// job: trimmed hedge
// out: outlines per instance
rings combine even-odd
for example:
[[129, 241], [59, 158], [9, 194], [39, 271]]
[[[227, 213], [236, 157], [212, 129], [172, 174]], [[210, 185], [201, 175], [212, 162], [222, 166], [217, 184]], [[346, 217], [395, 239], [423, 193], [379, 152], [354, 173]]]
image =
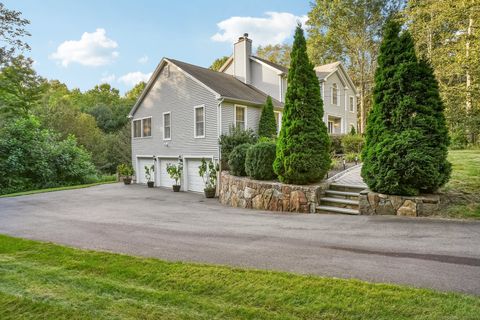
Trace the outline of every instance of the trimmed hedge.
[[253, 130], [249, 129], [245, 130], [231, 126], [228, 134], [224, 134], [220, 136], [219, 143], [221, 148], [222, 170], [228, 170], [229, 168], [228, 163], [230, 154], [234, 148], [240, 145], [245, 143], [252, 144], [257, 143], [258, 137]]
[[230, 170], [231, 173], [236, 176], [245, 176], [247, 175], [245, 171], [245, 163], [247, 151], [250, 148], [251, 144], [246, 143], [235, 147], [230, 154], [229, 157], [228, 163]]
[[276, 155], [276, 143], [272, 141], [268, 141], [264, 142], [260, 142], [250, 147], [247, 152], [246, 157], [245, 166], [245, 170], [248, 176], [255, 179], [262, 180], [270, 180], [275, 179], [276, 175], [273, 169], [273, 165]]

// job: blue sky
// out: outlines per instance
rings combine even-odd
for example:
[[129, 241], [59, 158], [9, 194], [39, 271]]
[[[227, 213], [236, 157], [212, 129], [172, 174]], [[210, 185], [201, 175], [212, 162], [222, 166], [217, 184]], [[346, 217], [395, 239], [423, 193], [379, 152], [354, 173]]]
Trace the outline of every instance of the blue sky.
[[32, 21], [28, 29], [32, 35], [27, 41], [33, 47], [29, 54], [35, 61], [35, 68], [40, 75], [49, 79], [57, 79], [67, 84], [71, 88], [76, 87], [86, 90], [101, 82], [108, 82], [124, 92], [133, 86], [134, 82], [148, 77], [162, 57], [169, 57], [207, 67], [218, 57], [231, 54], [233, 40], [245, 32], [249, 33], [255, 46], [259, 44], [290, 42], [296, 21], [302, 21], [309, 10], [309, 1], [289, 0], [278, 1], [272, 0], [224, 1], [154, 1], [94, 0], [71, 1], [6, 0], [4, 3], [8, 9], [22, 11], [23, 17]]

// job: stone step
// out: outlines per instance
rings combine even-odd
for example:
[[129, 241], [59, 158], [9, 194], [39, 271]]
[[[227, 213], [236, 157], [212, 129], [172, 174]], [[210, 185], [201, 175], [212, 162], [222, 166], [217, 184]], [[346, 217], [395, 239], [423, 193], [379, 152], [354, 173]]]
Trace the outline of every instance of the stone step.
[[355, 200], [329, 197], [322, 197], [320, 200], [320, 204], [335, 207], [345, 208], [354, 209], [358, 209], [359, 204], [359, 200]]
[[319, 213], [324, 213], [329, 214], [333, 213], [338, 214], [359, 215], [360, 214], [358, 210], [346, 208], [333, 207], [331, 206], [320, 205], [316, 207], [316, 212]]
[[333, 190], [325, 190], [325, 194], [329, 197], [341, 198], [348, 199], [358, 199], [358, 198], [360, 194], [357, 192], [352, 192]]
[[347, 184], [331, 183], [329, 187], [329, 190], [341, 191], [350, 192], [354, 192], [358, 193], [362, 191], [363, 190], [367, 189], [367, 187], [362, 185], [351, 185]]

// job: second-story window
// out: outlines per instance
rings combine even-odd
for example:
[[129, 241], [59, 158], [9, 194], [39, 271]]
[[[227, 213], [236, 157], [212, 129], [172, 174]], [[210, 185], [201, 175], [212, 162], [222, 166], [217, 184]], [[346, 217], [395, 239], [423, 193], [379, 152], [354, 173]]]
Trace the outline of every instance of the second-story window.
[[166, 140], [170, 140], [171, 138], [171, 114], [170, 112], [167, 112], [163, 113], [163, 139]]
[[354, 97], [352, 96], [349, 97], [350, 101], [349, 106], [351, 112], [354, 112], [355, 108], [354, 110]]
[[195, 119], [194, 128], [194, 137], [197, 138], [204, 138], [205, 136], [205, 108], [202, 104], [202, 106], [196, 106], [194, 109], [194, 115]]
[[142, 136], [141, 121], [142, 120], [133, 120], [133, 136], [134, 138], [138, 138]]
[[235, 106], [235, 127], [240, 128], [243, 130], [247, 129], [246, 128], [246, 107], [242, 106]]
[[334, 105], [338, 105], [338, 90], [337, 85], [335, 82], [332, 86], [332, 98], [331, 103]]
[[151, 118], [146, 118], [142, 120], [143, 133], [143, 137], [150, 137], [151, 135]]

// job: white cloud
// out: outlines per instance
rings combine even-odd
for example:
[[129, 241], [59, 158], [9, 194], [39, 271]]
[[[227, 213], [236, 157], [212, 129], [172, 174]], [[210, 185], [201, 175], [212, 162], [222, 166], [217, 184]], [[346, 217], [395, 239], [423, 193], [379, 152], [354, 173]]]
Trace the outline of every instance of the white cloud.
[[124, 83], [126, 85], [132, 87], [142, 81], [147, 82], [151, 76], [153, 74], [151, 73], [143, 73], [139, 71], [135, 71], [137, 72], [131, 72], [124, 75], [118, 78], [118, 82]]
[[119, 53], [115, 50], [118, 46], [117, 42], [111, 39], [107, 38], [105, 29], [99, 28], [94, 32], [90, 33], [86, 32], [81, 36], [80, 40], [68, 40], [59, 45], [56, 51], [50, 55], [51, 59], [59, 60], [63, 66], [67, 67], [71, 63], [78, 63], [87, 66], [102, 66], [110, 63], [118, 57]]
[[142, 56], [140, 59], [139, 57], [138, 63], [143, 64], [147, 63], [149, 59], [150, 58], [146, 55]]
[[221, 30], [210, 38], [214, 41], [235, 43], [240, 36], [247, 32], [253, 41], [254, 45], [280, 44], [293, 35], [296, 26], [298, 22], [303, 24], [307, 21], [307, 16], [296, 16], [290, 13], [284, 12], [265, 12], [266, 17], [261, 18], [257, 17], [231, 17], [218, 23], [217, 26]]
[[114, 80], [115, 82], [116, 76], [113, 74], [103, 74], [103, 76], [100, 80], [101, 83], [112, 83]]

